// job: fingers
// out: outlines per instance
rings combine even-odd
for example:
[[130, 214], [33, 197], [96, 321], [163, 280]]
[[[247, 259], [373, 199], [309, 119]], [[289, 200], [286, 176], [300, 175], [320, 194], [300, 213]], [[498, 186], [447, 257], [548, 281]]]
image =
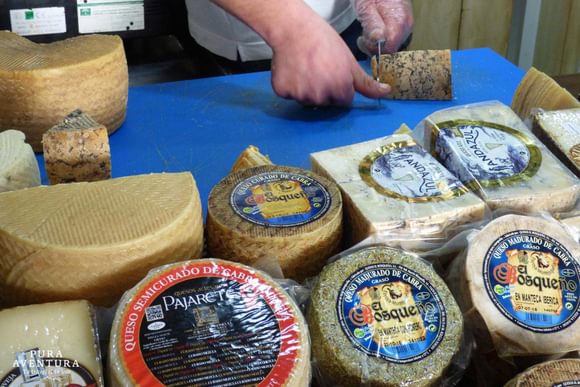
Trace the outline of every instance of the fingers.
[[361, 94], [367, 97], [375, 99], [378, 98], [383, 98], [391, 92], [391, 88], [388, 84], [384, 84], [376, 81], [370, 76], [356, 63], [353, 66], [353, 81], [354, 89]]

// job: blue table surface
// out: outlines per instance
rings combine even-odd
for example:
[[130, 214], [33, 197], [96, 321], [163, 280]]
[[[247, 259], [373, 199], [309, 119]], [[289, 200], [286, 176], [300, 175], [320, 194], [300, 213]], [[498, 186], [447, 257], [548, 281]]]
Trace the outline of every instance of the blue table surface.
[[[110, 138], [113, 177], [162, 172], [175, 172], [190, 171], [197, 182], [205, 215], [209, 192], [228, 172], [241, 151], [250, 144], [255, 145], [275, 163], [309, 169], [309, 153], [364, 141], [391, 134], [403, 123], [413, 127], [429, 114], [443, 108], [489, 100], [498, 100], [510, 106], [513, 94], [523, 75], [521, 70], [490, 49], [483, 48], [457, 51], [452, 52], [452, 77], [454, 98], [450, 101], [399, 101], [383, 100], [380, 104], [375, 100], [356, 95], [351, 108], [306, 108], [295, 102], [277, 97], [271, 88], [269, 72], [254, 73], [130, 87], [126, 121]], [[47, 182], [42, 156], [38, 156], [43, 182]], [[368, 63], [360, 63], [369, 71]]]

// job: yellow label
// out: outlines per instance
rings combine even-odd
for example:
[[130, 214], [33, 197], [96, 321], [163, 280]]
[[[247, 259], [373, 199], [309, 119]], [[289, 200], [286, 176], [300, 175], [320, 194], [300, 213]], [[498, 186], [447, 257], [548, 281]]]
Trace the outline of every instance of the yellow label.
[[267, 219], [307, 213], [312, 209], [307, 195], [303, 190], [299, 182], [290, 180], [282, 180], [275, 182], [262, 184], [251, 187], [251, 191], [254, 199], [263, 217]]
[[559, 259], [550, 253], [530, 250], [521, 250], [516, 249], [506, 251], [509, 265], [517, 268], [518, 276], [519, 280], [513, 284], [511, 289], [512, 295], [511, 299], [512, 305], [515, 311], [556, 315], [560, 315], [562, 308], [562, 291], [559, 285], [560, 278], [559, 271]]
[[391, 346], [397, 346], [426, 340], [426, 332], [421, 314], [415, 303], [412, 293], [412, 289], [410, 285], [403, 282], [392, 282], [385, 284], [361, 289], [358, 293], [362, 305], [369, 307], [374, 312], [374, 317], [373, 321], [369, 326], [373, 331], [373, 340], [377, 345], [382, 347]]

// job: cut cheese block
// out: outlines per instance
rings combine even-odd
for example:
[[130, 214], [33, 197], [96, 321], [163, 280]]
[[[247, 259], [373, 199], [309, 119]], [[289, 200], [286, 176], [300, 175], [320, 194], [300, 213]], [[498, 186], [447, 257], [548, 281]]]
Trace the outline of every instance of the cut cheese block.
[[580, 178], [580, 108], [578, 109], [572, 109], [553, 111], [542, 111], [534, 115], [533, 124], [533, 131], [564, 164]]
[[60, 121], [68, 114], [76, 109], [81, 109], [107, 128], [110, 133], [119, 128], [125, 119], [128, 91], [128, 70], [122, 41], [118, 36], [100, 35], [85, 35], [47, 44], [37, 44], [10, 32], [0, 30], [0, 131], [12, 128], [22, 130], [35, 151], [42, 151], [42, 134]]
[[580, 359], [562, 359], [543, 363], [531, 367], [524, 372], [519, 374], [505, 385], [505, 387], [559, 387], [576, 386], [580, 385]]
[[424, 120], [414, 131], [415, 138], [441, 161], [450, 171], [461, 179], [464, 184], [477, 191], [491, 209], [504, 208], [522, 212], [548, 211], [552, 213], [569, 211], [575, 204], [580, 193], [580, 181], [558, 161], [550, 151], [530, 132], [526, 126], [510, 108], [497, 101], [492, 101], [477, 104], [461, 106], [435, 112]]
[[277, 261], [285, 277], [300, 280], [318, 273], [328, 258], [338, 251], [342, 234], [342, 201], [339, 189], [335, 184], [311, 172], [291, 167], [267, 165], [245, 169], [227, 176], [214, 187], [209, 196], [206, 226], [209, 253], [213, 256], [233, 260], [252, 265], [262, 260]]
[[63, 121], [43, 134], [43, 146], [46, 171], [51, 184], [104, 180], [111, 178], [111, 169], [110, 150], [107, 129], [95, 121], [88, 115], [78, 109], [65, 117]]
[[451, 282], [457, 289], [455, 293], [467, 316], [472, 321], [480, 352], [487, 352], [495, 350], [500, 357], [515, 356], [547, 355], [563, 353], [580, 349], [580, 266], [580, 246], [557, 221], [540, 218], [516, 215], [506, 215], [492, 221], [471, 238], [465, 258], [454, 262], [455, 280]]
[[380, 56], [378, 68], [376, 56], [371, 61], [372, 72], [375, 79], [379, 79], [381, 83], [386, 83], [390, 85], [392, 90], [386, 98], [396, 99], [447, 100], [452, 99], [451, 60], [450, 50], [420, 50], [418, 51], [404, 51]]
[[69, 301], [64, 302], [41, 304], [13, 308], [0, 311], [0, 379], [0, 385], [4, 387], [37, 386], [104, 386], [103, 377], [93, 310], [87, 301]]
[[512, 108], [523, 121], [528, 118], [534, 108], [538, 108], [546, 110], [554, 110], [574, 108], [580, 108], [580, 102], [565, 89], [560, 86], [556, 81], [546, 74], [531, 67], [520, 82], [512, 99]]
[[312, 169], [319, 174], [335, 181], [340, 187], [345, 204], [345, 210], [348, 238], [351, 243], [357, 242], [374, 233], [387, 233], [420, 238], [447, 238], [458, 226], [483, 219], [485, 212], [485, 204], [434, 158], [423, 150], [409, 135], [400, 134], [311, 154]]
[[25, 137], [24, 133], [14, 130], [8, 130], [0, 133], [0, 192], [11, 191], [40, 185], [41, 181], [38, 163], [30, 145], [25, 142]]
[[98, 305], [111, 305], [117, 301], [123, 292], [135, 284], [152, 268], [162, 264], [201, 256], [203, 242], [202, 217], [198, 191], [190, 173], [143, 175], [89, 183], [74, 183], [40, 187], [0, 194], [0, 306], [13, 305], [72, 299], [87, 299]]
[[252, 145], [250, 145], [240, 154], [238, 158], [235, 162], [230, 172], [231, 173], [237, 172], [247, 168], [260, 166], [265, 165], [273, 165], [269, 157], [260, 153], [259, 148]]
[[109, 354], [109, 372], [112, 386], [162, 386], [166, 385], [213, 386], [276, 386], [299, 387], [308, 386], [310, 381], [310, 344], [306, 323], [297, 305], [281, 286], [264, 273], [240, 264], [214, 259], [202, 259], [167, 265], [153, 270], [122, 298], [112, 326]]
[[320, 371], [320, 384], [324, 386], [422, 386], [435, 385], [442, 379], [460, 351], [463, 334], [463, 321], [460, 310], [444, 282], [429, 265], [416, 256], [396, 249], [378, 246], [361, 249], [350, 253], [325, 267], [314, 285], [307, 315], [311, 335], [313, 358]]

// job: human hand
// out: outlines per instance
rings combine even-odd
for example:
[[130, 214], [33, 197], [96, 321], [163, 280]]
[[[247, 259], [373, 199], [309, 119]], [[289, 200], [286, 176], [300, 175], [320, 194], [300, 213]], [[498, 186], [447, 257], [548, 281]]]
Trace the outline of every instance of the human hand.
[[411, 32], [414, 23], [412, 6], [409, 0], [355, 0], [355, 6], [357, 15], [363, 29], [363, 34], [357, 42], [360, 49], [368, 54], [377, 54], [377, 42], [381, 40], [385, 42], [380, 51], [388, 54], [396, 52], [409, 36]]

